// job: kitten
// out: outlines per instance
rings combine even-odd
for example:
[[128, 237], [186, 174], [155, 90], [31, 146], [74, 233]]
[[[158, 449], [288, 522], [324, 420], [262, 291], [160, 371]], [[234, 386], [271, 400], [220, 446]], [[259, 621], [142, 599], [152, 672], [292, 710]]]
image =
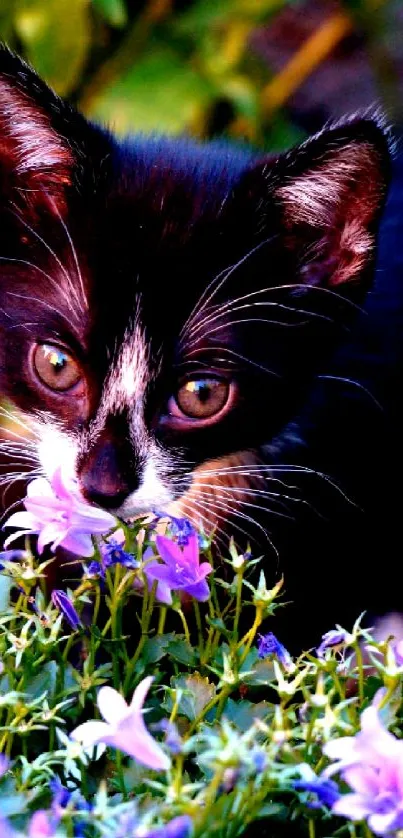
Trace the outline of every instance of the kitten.
[[[216, 532], [217, 544], [224, 547], [231, 533], [243, 548], [251, 539], [255, 553], [264, 552], [268, 583], [285, 572], [287, 595], [296, 602], [295, 611], [285, 610], [285, 628], [302, 614], [308, 628], [316, 611], [315, 625], [348, 612], [338, 596], [322, 595], [323, 566], [335, 545], [335, 529], [351, 524], [353, 548], [362, 529], [360, 459], [349, 466], [340, 445], [351, 417], [343, 413], [351, 389], [365, 418], [373, 411], [370, 385], [360, 385], [356, 367], [339, 375], [336, 348], [347, 346], [372, 280], [376, 232], [389, 180], [389, 137], [380, 119], [370, 115], [354, 117], [327, 129], [286, 154], [269, 156], [219, 143], [200, 145], [192, 140], [136, 136], [117, 141], [107, 130], [92, 124], [56, 96], [20, 59], [4, 48], [0, 53], [0, 272], [0, 390], [20, 410], [34, 437], [15, 459], [33, 458], [35, 469], [49, 476], [59, 464], [74, 470], [86, 499], [126, 519], [154, 509], [173, 512]], [[327, 435], [330, 404], [340, 416], [340, 438]], [[349, 608], [355, 618], [358, 604], [352, 585]], [[344, 557], [354, 577], [351, 549]], [[353, 376], [358, 385], [344, 388], [342, 383]], [[333, 381], [329, 400], [324, 385]]]

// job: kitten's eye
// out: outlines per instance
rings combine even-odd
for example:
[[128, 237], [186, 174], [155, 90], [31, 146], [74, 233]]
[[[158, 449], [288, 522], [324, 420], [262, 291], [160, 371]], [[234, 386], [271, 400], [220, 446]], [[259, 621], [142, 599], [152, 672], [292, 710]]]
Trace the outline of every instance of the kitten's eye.
[[81, 379], [82, 374], [79, 366], [73, 357], [66, 351], [55, 345], [49, 344], [41, 344], [35, 348], [33, 356], [33, 362], [35, 370], [40, 380], [51, 389], [57, 391], [64, 391], [72, 388]]
[[181, 386], [176, 395], [176, 403], [183, 414], [187, 417], [201, 420], [210, 418], [220, 413], [226, 405], [228, 401], [230, 393], [230, 384], [228, 381], [206, 377], [200, 377], [193, 380], [189, 380]]

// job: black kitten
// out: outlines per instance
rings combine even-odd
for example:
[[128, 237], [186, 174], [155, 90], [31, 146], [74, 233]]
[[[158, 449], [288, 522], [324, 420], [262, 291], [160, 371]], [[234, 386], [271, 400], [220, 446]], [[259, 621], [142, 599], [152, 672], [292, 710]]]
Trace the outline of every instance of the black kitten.
[[[154, 509], [175, 512], [210, 530], [215, 526], [217, 543], [226, 543], [232, 533], [241, 546], [252, 540], [265, 555], [269, 581], [285, 570], [287, 592], [303, 606], [314, 575], [314, 602], [317, 610], [318, 576], [314, 571], [316, 554], [324, 563], [335, 533], [329, 515], [340, 505], [345, 522], [352, 508], [356, 535], [362, 463], [353, 462], [346, 475], [331, 451], [340, 441], [325, 434], [329, 403], [318, 386], [320, 375], [346, 380], [331, 367], [336, 346], [348, 344], [350, 329], [371, 282], [376, 230], [389, 176], [388, 137], [378, 118], [368, 116], [352, 118], [321, 133], [284, 155], [264, 157], [220, 144], [200, 145], [190, 140], [134, 137], [120, 142], [60, 101], [24, 63], [4, 48], [0, 54], [0, 267], [1, 391], [23, 412], [35, 438], [36, 466], [49, 476], [59, 464], [73, 469], [87, 499], [126, 518]], [[366, 416], [373, 408], [367, 386], [355, 386]], [[344, 389], [337, 388], [336, 410], [343, 412]]]

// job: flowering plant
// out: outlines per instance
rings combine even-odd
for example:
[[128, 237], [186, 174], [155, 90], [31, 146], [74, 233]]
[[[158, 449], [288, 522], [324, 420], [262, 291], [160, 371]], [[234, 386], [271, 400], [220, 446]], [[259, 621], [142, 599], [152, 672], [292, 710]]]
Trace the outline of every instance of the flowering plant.
[[[403, 671], [401, 645], [393, 641], [376, 643], [357, 621], [349, 632], [339, 626], [329, 630], [312, 650], [294, 660], [275, 633], [277, 603], [282, 581], [270, 590], [255, 558], [237, 552], [234, 543], [214, 570], [210, 541], [180, 519], [138, 520], [129, 526], [85, 504], [76, 487], [58, 471], [51, 482], [35, 479], [29, 486], [24, 511], [12, 515], [5, 525], [27, 535], [25, 549], [9, 548], [15, 534], [8, 535], [0, 561], [0, 835], [9, 838], [128, 836], [134, 838], [205, 836], [228, 838], [254, 833], [258, 818], [268, 824], [269, 836], [359, 837], [403, 835], [403, 741], [400, 737]], [[56, 546], [63, 545], [76, 558], [74, 587], [47, 591], [46, 570]], [[242, 634], [240, 615], [249, 602], [250, 627]]]

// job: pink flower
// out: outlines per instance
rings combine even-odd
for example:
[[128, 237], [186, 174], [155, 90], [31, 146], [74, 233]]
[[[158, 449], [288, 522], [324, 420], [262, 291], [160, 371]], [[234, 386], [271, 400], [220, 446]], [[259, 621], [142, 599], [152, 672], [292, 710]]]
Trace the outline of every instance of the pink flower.
[[157, 536], [156, 543], [159, 554], [164, 564], [157, 561], [151, 562], [145, 566], [144, 572], [150, 585], [156, 580], [158, 582], [156, 594], [158, 600], [168, 604], [172, 603], [171, 590], [182, 590], [201, 602], [209, 598], [210, 593], [206, 577], [213, 569], [208, 562], [199, 563], [199, 547], [197, 534], [193, 533], [189, 536], [187, 544], [182, 549], [179, 544], [164, 536]]
[[54, 826], [48, 814], [45, 810], [38, 810], [32, 817], [29, 824], [28, 833], [28, 838], [53, 838], [56, 834]]
[[150, 675], [142, 680], [135, 690], [129, 706], [120, 693], [108, 686], [102, 687], [98, 693], [98, 707], [105, 721], [89, 721], [77, 727], [71, 734], [72, 738], [81, 742], [85, 748], [101, 743], [111, 746], [122, 751], [148, 767], [157, 770], [167, 770], [170, 766], [170, 760], [159, 745], [153, 738], [146, 728], [143, 717], [143, 704], [153, 679]]
[[353, 821], [367, 820], [369, 828], [377, 835], [384, 836], [403, 828], [403, 741], [396, 738], [383, 726], [376, 706], [370, 706], [361, 714], [361, 731], [353, 737], [343, 737], [325, 744], [323, 751], [328, 757], [336, 762], [323, 773], [327, 777], [339, 771], [342, 778], [352, 789], [352, 793], [343, 795], [332, 805], [333, 812], [348, 818]]
[[94, 549], [91, 537], [94, 534], [104, 534], [117, 524], [112, 515], [97, 507], [89, 506], [81, 496], [75, 483], [65, 479], [59, 467], [50, 482], [44, 478], [38, 478], [30, 482], [27, 489], [27, 496], [24, 501], [26, 511], [18, 512], [12, 515], [5, 524], [6, 527], [18, 527], [19, 531], [7, 537], [5, 547], [21, 535], [38, 534], [38, 552], [42, 553], [45, 546], [49, 543], [54, 552], [59, 545], [73, 553], [85, 557], [93, 556]]

